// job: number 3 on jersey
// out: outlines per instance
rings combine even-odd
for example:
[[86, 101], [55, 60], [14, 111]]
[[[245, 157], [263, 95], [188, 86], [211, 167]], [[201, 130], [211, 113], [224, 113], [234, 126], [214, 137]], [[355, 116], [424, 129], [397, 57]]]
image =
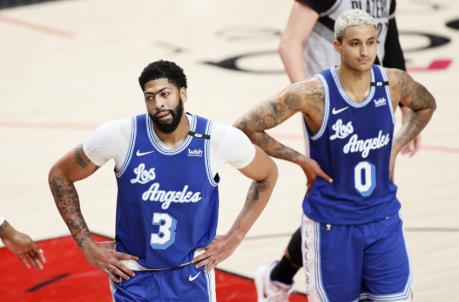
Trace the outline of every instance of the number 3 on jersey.
[[152, 225], [158, 225], [159, 229], [157, 233], [151, 233], [150, 246], [154, 249], [166, 249], [175, 242], [176, 221], [173, 217], [166, 213], [153, 213], [153, 220]]
[[374, 165], [366, 161], [362, 161], [357, 164], [354, 169], [354, 182], [356, 190], [363, 196], [366, 197], [370, 195], [374, 190], [376, 186], [376, 173]]

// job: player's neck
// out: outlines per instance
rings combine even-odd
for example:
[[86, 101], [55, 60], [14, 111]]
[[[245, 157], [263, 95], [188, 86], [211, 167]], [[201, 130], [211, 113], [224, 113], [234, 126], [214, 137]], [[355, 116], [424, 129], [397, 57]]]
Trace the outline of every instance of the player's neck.
[[368, 95], [370, 91], [371, 85], [371, 69], [364, 71], [355, 70], [348, 67], [342, 64], [337, 70], [338, 75], [342, 86], [346, 93], [350, 98], [356, 102], [361, 102], [365, 100]]
[[154, 125], [154, 130], [156, 135], [161, 141], [163, 143], [168, 147], [174, 149], [182, 145], [188, 135], [190, 128], [189, 121], [185, 113], [182, 116], [180, 121], [177, 127], [174, 131], [170, 133], [166, 133], [162, 132]]

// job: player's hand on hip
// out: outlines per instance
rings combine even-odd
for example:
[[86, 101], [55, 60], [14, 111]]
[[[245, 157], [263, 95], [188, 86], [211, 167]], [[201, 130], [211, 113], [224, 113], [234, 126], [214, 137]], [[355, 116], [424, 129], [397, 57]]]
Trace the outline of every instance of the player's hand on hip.
[[107, 274], [111, 280], [118, 283], [122, 281], [122, 279], [127, 280], [135, 276], [135, 273], [123, 264], [120, 260], [138, 260], [138, 257], [124, 253], [118, 252], [115, 249], [115, 245], [113, 241], [105, 242], [97, 242], [87, 239], [82, 249], [83, 252], [88, 261], [96, 267]]
[[223, 261], [231, 255], [240, 243], [242, 239], [238, 239], [236, 236], [226, 235], [218, 235], [213, 241], [210, 245], [205, 248], [205, 252], [193, 258], [192, 263], [195, 263], [197, 269], [204, 267], [206, 267], [206, 271], [208, 272], [214, 269], [219, 263]]
[[333, 182], [332, 178], [322, 170], [318, 163], [315, 160], [305, 157], [300, 161], [300, 165], [304, 172], [307, 178], [307, 187], [308, 191], [311, 189], [315, 182], [317, 177], [321, 177], [322, 178], [326, 181], [330, 183]]

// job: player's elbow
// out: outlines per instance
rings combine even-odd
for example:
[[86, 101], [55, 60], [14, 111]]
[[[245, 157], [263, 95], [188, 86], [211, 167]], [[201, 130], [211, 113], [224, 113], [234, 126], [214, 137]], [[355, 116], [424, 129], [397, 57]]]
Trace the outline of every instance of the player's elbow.
[[276, 164], [272, 158], [267, 155], [266, 154], [265, 168], [266, 170], [265, 175], [261, 181], [262, 182], [266, 183], [269, 187], [273, 188], [275, 185], [277, 181], [278, 177], [278, 168]]
[[423, 109], [428, 111], [431, 115], [433, 114], [437, 107], [437, 105], [436, 101], [434, 97], [428, 90], [424, 88], [425, 92], [424, 93], [424, 100], [425, 100]]
[[297, 54], [301, 54], [302, 53], [303, 41], [284, 35], [283, 35], [280, 40], [278, 46], [278, 52], [282, 60], [283, 61]]
[[289, 50], [290, 45], [288, 40], [286, 39], [282, 36], [279, 42], [278, 47], [278, 53], [282, 60], [287, 57]]
[[251, 139], [251, 135], [253, 135], [253, 131], [251, 131], [251, 127], [249, 127], [249, 124], [245, 117], [241, 117], [233, 123], [233, 127], [237, 128], [243, 132]]
[[59, 163], [55, 163], [50, 169], [48, 173], [48, 183], [51, 189], [55, 186], [58, 181], [59, 178], [61, 178], [65, 177], [65, 173], [64, 173], [62, 168], [60, 167]]

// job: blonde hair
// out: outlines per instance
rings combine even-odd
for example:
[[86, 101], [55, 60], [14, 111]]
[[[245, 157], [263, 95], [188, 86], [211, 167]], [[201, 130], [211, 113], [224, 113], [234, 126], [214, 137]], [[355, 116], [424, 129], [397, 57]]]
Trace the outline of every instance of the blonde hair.
[[334, 29], [335, 39], [341, 42], [345, 32], [348, 28], [353, 26], [370, 25], [375, 27], [376, 30], [377, 24], [375, 19], [368, 14], [362, 10], [357, 9], [353, 9], [344, 12], [339, 16], [335, 22]]

